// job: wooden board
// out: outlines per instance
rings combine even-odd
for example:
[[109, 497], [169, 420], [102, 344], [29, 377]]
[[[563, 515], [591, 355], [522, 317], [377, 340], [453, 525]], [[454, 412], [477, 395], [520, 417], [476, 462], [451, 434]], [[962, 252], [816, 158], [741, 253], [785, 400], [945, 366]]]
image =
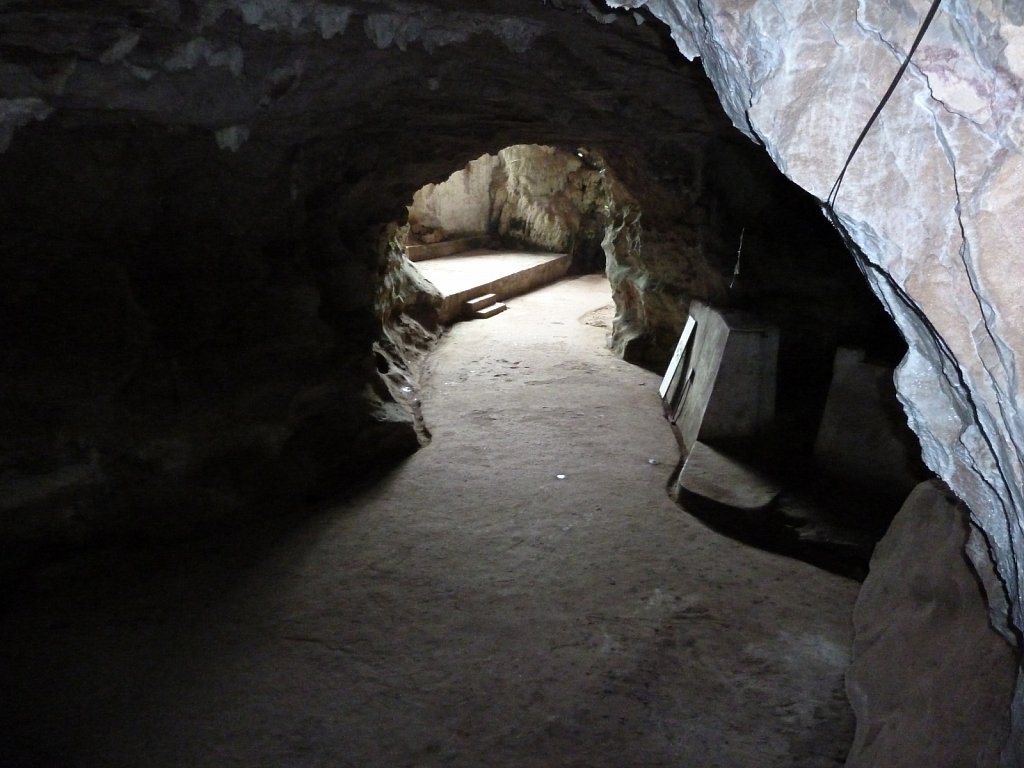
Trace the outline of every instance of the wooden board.
[[659, 388], [659, 393], [663, 400], [669, 403], [673, 401], [680, 382], [684, 379], [685, 373], [687, 354], [693, 340], [696, 323], [692, 316], [688, 316], [685, 325]]

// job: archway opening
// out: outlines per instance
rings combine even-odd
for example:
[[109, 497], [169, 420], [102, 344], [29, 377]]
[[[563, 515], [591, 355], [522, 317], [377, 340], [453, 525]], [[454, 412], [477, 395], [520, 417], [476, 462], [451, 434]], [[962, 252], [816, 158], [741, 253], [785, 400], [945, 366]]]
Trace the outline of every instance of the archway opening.
[[606, 251], [613, 251], [627, 221], [638, 219], [637, 205], [597, 153], [581, 147], [519, 144], [479, 157], [441, 182], [428, 184], [416, 191], [396, 238], [411, 271], [436, 289], [438, 320], [446, 326], [461, 319], [493, 317], [506, 309], [504, 300], [525, 293], [570, 274], [606, 272]]
[[[813, 199], [782, 176], [761, 151], [742, 140], [717, 137], [685, 152], [698, 167], [656, 174], [650, 161], [639, 162], [636, 148], [613, 147], [614, 169], [600, 150], [570, 146], [516, 145], [477, 158], [445, 179], [416, 191], [403, 224], [396, 225], [388, 248], [394, 286], [404, 285], [404, 297], [383, 314], [392, 318], [394, 355], [382, 357], [381, 371], [393, 381], [395, 394], [419, 407], [415, 369], [402, 361], [422, 358], [423, 348], [406, 348], [436, 337], [420, 330], [470, 317], [488, 317], [496, 302], [570, 273], [605, 272], [615, 306], [607, 342], [621, 357], [660, 373], [668, 367], [674, 345], [698, 307], [773, 331], [775, 340], [770, 363], [757, 371], [722, 368], [718, 382], [754, 377], [767, 409], [753, 430], [717, 429], [700, 413], [705, 425], [687, 437], [678, 430], [683, 400], [679, 388], [668, 394], [663, 407], [679, 438], [682, 471], [670, 484], [670, 491], [682, 506], [724, 532], [758, 546], [794, 556], [856, 578], [864, 577], [873, 547], [912, 488], [927, 475], [892, 388], [892, 372], [906, 348], [899, 332], [869, 290], [838, 235], [823, 217]], [[758, 503], [733, 505], [736, 496], [709, 492], [706, 482], [689, 483], [694, 472], [713, 474], [712, 488], [752, 478]], [[524, 259], [528, 269], [549, 270], [534, 283], [487, 272], [514, 258]], [[641, 201], [671, 199], [670, 214], [658, 209], [650, 225], [641, 215]], [[487, 300], [480, 315], [473, 310], [477, 296]], [[730, 419], [748, 404], [735, 401]], [[615, 171], [624, 167], [626, 182]]]

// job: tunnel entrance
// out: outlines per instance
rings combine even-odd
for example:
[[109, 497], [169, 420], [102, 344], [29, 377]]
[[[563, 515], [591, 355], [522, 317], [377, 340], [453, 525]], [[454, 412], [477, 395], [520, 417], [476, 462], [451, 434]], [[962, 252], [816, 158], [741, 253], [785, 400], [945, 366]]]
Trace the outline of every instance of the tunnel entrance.
[[385, 266], [376, 300], [384, 337], [374, 345], [379, 371], [394, 398], [411, 411], [423, 444], [430, 436], [420, 412], [419, 380], [425, 357], [443, 329], [465, 319], [486, 319], [505, 312], [507, 299], [521, 296], [568, 276], [602, 273], [601, 282], [608, 292], [607, 301], [591, 308], [588, 323], [611, 329], [612, 299], [606, 278], [606, 255], [629, 248], [620, 244], [628, 233], [627, 222], [638, 219], [636, 202], [612, 174], [600, 154], [581, 146], [518, 144], [479, 157], [441, 181], [425, 185], [414, 193], [404, 222], [392, 224], [383, 260]]
[[[703, 147], [701, 171], [685, 178], [650, 179], [619, 150], [634, 185], [667, 186], [690, 205], [679, 209], [674, 231], [641, 227], [640, 205], [598, 152], [573, 146], [516, 145], [479, 157], [441, 182], [418, 189], [394, 241], [411, 273], [433, 284], [439, 321], [446, 326], [462, 318], [494, 316], [504, 309], [503, 300], [572, 273], [606, 272], [616, 306], [608, 343], [625, 359], [661, 373], [669, 362], [667, 338], [685, 328], [702, 305], [732, 328], [734, 342], [740, 327], [764, 326], [776, 334], [770, 364], [751, 375], [749, 350], [708, 385], [728, 390], [744, 377], [762, 378], [753, 385], [771, 391], [769, 408], [758, 429], [746, 434], [708, 429], [681, 440], [680, 470], [670, 483], [670, 493], [682, 506], [725, 534], [857, 578], [863, 577], [874, 545], [912, 487], [927, 475], [895, 395], [891, 374], [906, 348], [898, 332], [867, 287], [839, 236], [821, 215], [813, 199], [782, 176], [763, 153], [745, 143], [720, 140]], [[686, 382], [666, 395], [666, 416], [678, 432]], [[687, 278], [673, 283], [661, 278], [671, 270]], [[733, 421], [744, 404], [731, 403]]]
[[605, 240], [618, 235], [611, 222], [633, 203], [610, 174], [601, 157], [585, 149], [525, 144], [509, 146], [494, 154], [485, 154], [438, 183], [429, 184], [416, 191], [398, 238], [405, 257], [412, 263], [411, 270], [437, 288], [439, 321], [445, 325], [468, 318], [485, 319], [506, 310], [505, 299], [525, 293], [567, 275], [606, 271]]

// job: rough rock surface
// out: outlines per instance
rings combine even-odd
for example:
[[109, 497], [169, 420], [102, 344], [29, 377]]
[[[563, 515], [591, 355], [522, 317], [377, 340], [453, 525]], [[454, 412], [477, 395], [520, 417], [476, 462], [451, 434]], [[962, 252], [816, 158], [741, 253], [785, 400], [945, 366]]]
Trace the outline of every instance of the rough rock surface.
[[[1018, 631], [1024, 627], [1024, 419], [1021, 412], [1022, 386], [1017, 351], [1024, 348], [1024, 315], [1018, 310], [1024, 270], [1019, 244], [1024, 236], [1024, 154], [1021, 150], [1024, 121], [1024, 16], [1018, 3], [950, 3], [942, 6], [906, 74], [849, 168], [834, 207], [834, 218], [856, 250], [860, 266], [911, 346], [897, 374], [898, 389], [929, 466], [964, 500], [987, 537], [1009, 596], [1011, 620]], [[646, 7], [671, 26], [678, 48], [688, 57], [700, 56], [734, 124], [766, 146], [777, 166], [822, 201], [827, 198], [856, 139], [897, 70], [924, 19], [928, 2], [903, 0], [883, 4], [749, 1], [738, 4], [681, 0], [612, 0], [611, 6]], [[1013, 765], [1024, 763], [1024, 687], [1020, 685], [1015, 705], [1013, 741], [1004, 760]]]
[[978, 576], [963, 555], [970, 525], [967, 512], [936, 480], [917, 485], [877, 546], [855, 607], [853, 657], [847, 675], [847, 690], [857, 718], [856, 734], [846, 768], [921, 768], [988, 768], [997, 764], [1009, 727], [1009, 707], [1015, 680], [1015, 650], [990, 626]]
[[[38, 133], [18, 136], [2, 167], [3, 278], [0, 384], [5, 394], [0, 409], [0, 505], [5, 533], [29, 550], [55, 535], [64, 545], [112, 531], [161, 535], [188, 530], [197, 520], [218, 518], [244, 507], [317, 496], [369, 471], [381, 457], [408, 453], [418, 446], [412, 423], [377, 376], [372, 344], [382, 335], [370, 282], [381, 267], [371, 247], [351, 254], [333, 235], [330, 211], [292, 206], [288, 187], [274, 181], [279, 153], [238, 156], [221, 151], [206, 135], [173, 135], [163, 128], [137, 126], [130, 139], [104, 129], [53, 134], [44, 124]], [[374, 448], [350, 450], [358, 441]]]
[[426, 242], [491, 233], [495, 173], [502, 167], [501, 154], [496, 155], [487, 154], [467, 163], [464, 169], [456, 171], [441, 183], [428, 183], [416, 191], [408, 210], [409, 242]]

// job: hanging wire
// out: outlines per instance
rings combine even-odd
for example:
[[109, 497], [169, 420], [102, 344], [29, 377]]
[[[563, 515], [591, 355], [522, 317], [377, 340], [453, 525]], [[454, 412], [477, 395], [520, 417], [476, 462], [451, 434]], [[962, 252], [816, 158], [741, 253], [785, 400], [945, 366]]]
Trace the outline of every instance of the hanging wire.
[[743, 246], [743, 241], [745, 233], [745, 226], [741, 231], [734, 269], [732, 279], [729, 285], [729, 289], [733, 288], [740, 273], [742, 248]]
[[909, 65], [911, 60], [935, 15], [942, 0], [933, 0], [920, 29], [903, 62], [886, 91], [859, 135], [832, 187], [826, 202], [829, 208], [834, 208], [838, 193], [846, 172], [870, 129], [893, 93]]

